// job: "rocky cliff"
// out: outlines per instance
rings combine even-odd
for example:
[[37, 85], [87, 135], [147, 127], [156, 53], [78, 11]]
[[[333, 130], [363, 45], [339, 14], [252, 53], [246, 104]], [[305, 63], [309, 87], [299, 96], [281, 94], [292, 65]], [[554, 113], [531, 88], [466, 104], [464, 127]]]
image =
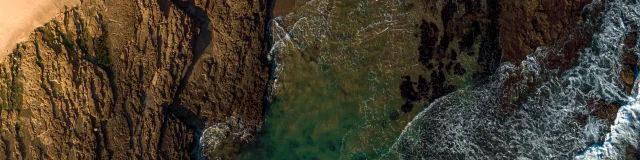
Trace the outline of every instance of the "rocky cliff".
[[206, 0], [156, 0], [116, 1], [84, 0], [80, 6], [68, 10], [63, 14], [32, 33], [28, 41], [18, 45], [2, 63], [0, 71], [0, 108], [1, 158], [16, 159], [181, 159], [196, 158], [203, 147], [198, 142], [203, 129], [211, 125], [226, 121], [231, 117], [241, 117], [251, 131], [261, 124], [265, 90], [269, 74], [267, 55], [268, 46], [265, 40], [265, 30], [269, 3], [264, 0], [232, 1]]
[[[83, 0], [80, 6], [72, 8], [34, 31], [26, 42], [20, 44], [0, 63], [0, 137], [0, 158], [17, 159], [133, 159], [188, 159], [203, 155], [219, 157], [224, 155], [210, 150], [220, 148], [227, 153], [238, 152], [237, 144], [246, 142], [261, 125], [270, 66], [267, 54], [269, 49], [265, 31], [272, 1], [266, 0], [143, 0], [125, 1]], [[397, 78], [404, 83], [399, 87], [407, 103], [399, 108], [408, 113], [417, 101], [428, 102], [454, 91], [459, 84], [452, 83], [451, 79], [472, 75], [475, 81], [493, 73], [501, 62], [509, 61], [517, 64], [541, 46], [553, 51], [544, 67], [564, 71], [575, 63], [581, 49], [590, 44], [592, 34], [598, 25], [600, 12], [605, 6], [587, 6], [591, 0], [568, 1], [464, 0], [437, 1], [416, 1], [406, 5], [407, 10], [419, 8], [426, 11], [420, 21], [419, 30], [420, 46], [416, 48], [418, 56], [416, 62], [424, 67], [413, 80], [408, 76]], [[535, 82], [522, 80], [517, 74], [506, 81], [502, 100], [504, 116], [508, 116], [517, 109], [517, 102], [526, 99], [526, 94]], [[624, 86], [629, 93], [636, 75], [637, 62], [632, 45], [637, 43], [637, 33], [624, 39], [628, 45], [625, 51], [621, 75]], [[593, 115], [611, 121], [619, 105], [612, 102], [592, 100]], [[217, 141], [200, 142], [201, 137], [227, 138], [231, 148], [220, 147]], [[582, 120], [586, 115], [576, 115], [576, 119]], [[473, 60], [461, 60], [463, 55]], [[467, 68], [463, 66], [477, 66], [480, 68]]]

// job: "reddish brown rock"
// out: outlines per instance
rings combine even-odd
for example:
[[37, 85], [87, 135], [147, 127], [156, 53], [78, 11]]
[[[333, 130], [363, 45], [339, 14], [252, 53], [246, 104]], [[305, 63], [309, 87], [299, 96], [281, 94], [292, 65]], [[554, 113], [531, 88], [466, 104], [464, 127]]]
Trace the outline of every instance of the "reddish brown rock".
[[[575, 34], [571, 31], [581, 27], [584, 22], [581, 12], [585, 5], [590, 4], [592, 0], [562, 1], [549, 0], [533, 1], [525, 1], [503, 0], [499, 2], [502, 9], [500, 16], [500, 41], [502, 45], [503, 52], [502, 61], [510, 61], [518, 65], [527, 55], [532, 53], [537, 47], [542, 46], [560, 45], [568, 40], [570, 35]], [[575, 57], [575, 50], [569, 49], [569, 58]], [[576, 45], [569, 48], [581, 48]], [[584, 46], [584, 44], [577, 45]]]
[[623, 51], [622, 64], [621, 69], [620, 76], [622, 80], [624, 88], [627, 93], [631, 93], [632, 88], [634, 84], [633, 84], [637, 75], [635, 74], [638, 69], [638, 58], [635, 54], [636, 50], [635, 49], [637, 41], [638, 35], [638, 31], [636, 27], [632, 25], [631, 29], [631, 33], [626, 36], [624, 41], [625, 45]]
[[630, 147], [627, 147], [627, 152], [626, 150], [627, 154], [625, 156], [625, 160], [636, 160], [640, 159], [640, 150], [632, 146], [628, 146]]
[[618, 110], [621, 106], [617, 103], [608, 103], [602, 100], [598, 100], [597, 102], [590, 102], [587, 106], [590, 111], [591, 111], [590, 115], [594, 116], [601, 119], [606, 119], [608, 122], [609, 126], [613, 124], [616, 118]]
[[[471, 73], [474, 79], [479, 79], [493, 74], [501, 62], [509, 61], [518, 66], [528, 55], [533, 54], [538, 47], [546, 46], [547, 57], [540, 57], [539, 61], [544, 61], [544, 69], [558, 69], [562, 72], [575, 65], [579, 56], [579, 52], [590, 45], [593, 33], [599, 27], [595, 25], [586, 25], [586, 21], [598, 22], [600, 13], [604, 5], [596, 6], [594, 10], [586, 10], [584, 16], [582, 11], [592, 0], [562, 1], [545, 0], [539, 1], [487, 0], [488, 1], [455, 0], [446, 2], [427, 1], [424, 8], [428, 11], [434, 11], [438, 18], [426, 18], [422, 20], [420, 36], [421, 42], [419, 49], [419, 60], [431, 74], [423, 75], [429, 79], [442, 73], [448, 78], [465, 74], [465, 68], [460, 68], [456, 61], [457, 55], [464, 54], [477, 57], [476, 62], [480, 68]], [[523, 80], [522, 78], [532, 76], [517, 73], [504, 84], [501, 102], [504, 113], [514, 112], [514, 105], [526, 99], [526, 94], [534, 88], [536, 79], [530, 80]], [[456, 88], [455, 84], [451, 85], [445, 83], [433, 85], [437, 81], [431, 80], [424, 91], [420, 91], [423, 99], [432, 99], [453, 91], [455, 89], [442, 89], [436, 92], [436, 88]], [[449, 64], [442, 64], [443, 61], [449, 61]], [[482, 5], [495, 6], [486, 8]], [[449, 81], [444, 77], [442, 81]]]
[[[455, 0], [451, 1], [425, 1], [424, 8], [430, 14], [437, 15], [434, 17], [424, 17], [419, 27], [420, 31], [416, 34], [420, 37], [420, 45], [418, 48], [418, 60], [424, 67], [425, 72], [418, 75], [417, 82], [412, 82], [417, 84], [417, 98], [405, 98], [406, 103], [401, 107], [403, 111], [410, 111], [412, 104], [418, 101], [428, 102], [454, 91], [459, 84], [452, 83], [448, 78], [475, 77], [481, 77], [489, 75], [499, 66], [501, 53], [499, 39], [499, 25], [497, 20], [500, 12], [500, 7], [483, 7], [483, 5], [498, 6], [499, 0], [489, 0], [485, 2], [481, 2], [469, 0]], [[403, 77], [403, 84], [407, 84], [400, 87], [401, 92], [413, 88], [412, 84]], [[476, 63], [481, 67], [468, 70], [463, 63]], [[474, 61], [468, 62], [461, 61], [459, 57], [467, 57], [474, 58]]]

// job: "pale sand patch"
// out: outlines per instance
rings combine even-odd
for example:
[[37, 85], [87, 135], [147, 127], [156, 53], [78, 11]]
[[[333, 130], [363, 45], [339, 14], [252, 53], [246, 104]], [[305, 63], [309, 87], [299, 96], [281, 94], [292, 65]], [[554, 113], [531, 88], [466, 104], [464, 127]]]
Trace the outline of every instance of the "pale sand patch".
[[0, 61], [1, 61], [15, 48], [17, 43], [26, 41], [33, 30], [49, 21], [61, 13], [64, 12], [65, 6], [72, 7], [80, 4], [80, 0], [0, 0]]

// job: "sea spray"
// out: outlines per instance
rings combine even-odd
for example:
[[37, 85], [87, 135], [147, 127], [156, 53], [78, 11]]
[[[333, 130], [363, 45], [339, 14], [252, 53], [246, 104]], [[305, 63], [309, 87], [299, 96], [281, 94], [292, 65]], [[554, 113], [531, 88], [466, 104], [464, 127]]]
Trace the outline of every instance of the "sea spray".
[[[602, 22], [589, 22], [602, 24], [594, 38], [591, 46], [584, 49], [580, 54], [577, 66], [558, 75], [557, 70], [551, 70], [538, 64], [546, 62], [545, 58], [550, 54], [558, 54], [556, 50], [540, 48], [519, 66], [504, 62], [488, 83], [479, 84], [462, 93], [452, 93], [458, 96], [444, 96], [419, 114], [405, 129], [394, 146], [387, 155], [405, 159], [416, 159], [420, 158], [433, 159], [454, 158], [499, 159], [503, 158], [512, 159], [518, 158], [537, 159], [563, 158], [596, 159], [608, 158], [622, 159], [628, 146], [638, 147], [638, 132], [640, 120], [638, 117], [640, 104], [633, 98], [623, 92], [619, 78], [623, 38], [628, 32], [628, 27], [632, 25], [638, 26], [640, 11], [637, 1], [621, 1], [605, 2], [595, 1], [586, 8], [606, 3]], [[510, 116], [500, 116], [500, 105], [494, 101], [502, 88], [505, 77], [516, 73], [531, 73], [528, 78], [538, 79], [535, 92], [529, 94], [527, 100], [517, 106], [517, 112]], [[580, 125], [574, 118], [576, 114], [588, 114], [587, 100], [592, 98], [615, 102], [620, 101], [628, 103], [619, 110], [615, 123], [608, 134], [604, 120], [590, 116], [586, 125]], [[606, 134], [605, 142], [599, 140]], [[543, 79], [538, 77], [549, 77]]]

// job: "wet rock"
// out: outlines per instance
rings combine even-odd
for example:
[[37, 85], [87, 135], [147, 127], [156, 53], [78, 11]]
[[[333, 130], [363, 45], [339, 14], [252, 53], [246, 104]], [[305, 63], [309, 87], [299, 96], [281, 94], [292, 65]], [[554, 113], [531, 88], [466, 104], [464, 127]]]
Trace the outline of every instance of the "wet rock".
[[[231, 116], [226, 122], [218, 123], [211, 125], [203, 131], [201, 136], [199, 140], [202, 146], [202, 155], [209, 159], [238, 159], [237, 155], [230, 153], [237, 153], [240, 149], [240, 144], [246, 144], [253, 140], [257, 129], [256, 125], [245, 122], [241, 117]], [[289, 143], [293, 147], [299, 146], [299, 142], [293, 141]]]
[[502, 7], [500, 1], [496, 0], [487, 0], [487, 5], [496, 7], [490, 7], [487, 11], [487, 16], [489, 21], [482, 36], [481, 41], [479, 55], [477, 61], [481, 68], [481, 72], [477, 73], [475, 77], [483, 77], [487, 76], [491, 74], [496, 70], [499, 65], [501, 61], [499, 60], [503, 53], [501, 42], [499, 37], [502, 31], [500, 28], [503, 24], [500, 24], [499, 20], [502, 15]]
[[623, 49], [622, 62], [621, 68], [620, 75], [625, 91], [630, 94], [634, 84], [635, 78], [637, 77], [638, 65], [638, 58], [635, 54], [637, 48], [636, 47], [638, 36], [638, 32], [637, 27], [633, 26], [631, 28], [631, 33], [626, 36], [624, 42], [625, 45]]
[[441, 12], [441, 19], [445, 29], [446, 27], [447, 29], [448, 23], [449, 21], [454, 18], [454, 14], [458, 11], [458, 8], [457, 3], [453, 2], [449, 2], [446, 4]]
[[[584, 20], [581, 13], [585, 5], [589, 4], [593, 0], [561, 1], [548, 0], [534, 1], [506, 1], [504, 0], [499, 3], [502, 9], [499, 20], [500, 26], [500, 40], [504, 52], [502, 57], [502, 61], [511, 61], [517, 65], [529, 54], [533, 52], [537, 47], [554, 45], [560, 42], [565, 42], [571, 34], [572, 30], [582, 27]], [[572, 54], [566, 58], [574, 58], [576, 54]], [[579, 49], [584, 47], [575, 47]]]
[[640, 150], [635, 147], [631, 146], [629, 146], [626, 151], [625, 160], [635, 160], [640, 159]]
[[421, 97], [428, 97], [430, 93], [430, 84], [426, 79], [426, 78], [421, 75], [419, 75], [418, 79], [418, 83], [417, 88], [419, 93]]
[[422, 24], [420, 26], [420, 35], [421, 39], [419, 49], [418, 47], [419, 53], [419, 59], [418, 59], [422, 64], [426, 66], [429, 65], [434, 53], [435, 49], [436, 43], [438, 40], [439, 34], [439, 30], [437, 26], [433, 23], [422, 20]]
[[613, 124], [616, 118], [618, 110], [621, 106], [620, 104], [613, 102], [615, 103], [608, 103], [603, 100], [599, 100], [596, 102], [590, 102], [587, 107], [591, 111], [590, 114], [591, 115], [601, 119], [606, 119], [608, 123], [609, 127], [606, 128], [609, 128]]
[[416, 92], [414, 88], [414, 84], [411, 80], [411, 76], [403, 76], [402, 78], [404, 79], [400, 86], [401, 94], [406, 103], [401, 106], [401, 111], [405, 113], [410, 112], [413, 108], [413, 106], [415, 102], [420, 100], [421, 99], [420, 95]]
[[[575, 65], [582, 50], [592, 44], [592, 35], [598, 30], [601, 19], [600, 13], [605, 7], [604, 3], [587, 6], [592, 0], [564, 1], [554, 1], [550, 0], [530, 1], [489, 0], [485, 1], [454, 0], [450, 1], [425, 1], [424, 9], [437, 18], [423, 18], [420, 28], [420, 41], [418, 61], [423, 64], [426, 71], [417, 75], [424, 75], [424, 82], [419, 76], [417, 89], [423, 102], [427, 104], [433, 100], [454, 91], [461, 84], [453, 83], [459, 78], [464, 79], [468, 78], [475, 82], [492, 75], [501, 63], [508, 61], [518, 66], [529, 55], [539, 49], [548, 53], [538, 61], [545, 62], [540, 67], [550, 70], [557, 69], [561, 73]], [[502, 115], [508, 116], [517, 111], [518, 105], [527, 99], [527, 94], [534, 91], [537, 81], [546, 78], [524, 73], [516, 73], [509, 77], [503, 86], [502, 96], [499, 100]], [[623, 69], [622, 78], [627, 88], [633, 84], [636, 67], [632, 65], [626, 65]], [[479, 66], [476, 68], [467, 68], [463, 66]], [[470, 57], [474, 62], [467, 61]]]
[[466, 73], [466, 69], [461, 66], [460, 63], [456, 63], [454, 67], [454, 74], [459, 75], [464, 75]]
[[[418, 85], [423, 84], [418, 88], [429, 89], [426, 91], [420, 91], [421, 96], [425, 102], [435, 99], [454, 91], [458, 84], [453, 84], [450, 78], [462, 78], [474, 75], [474, 78], [479, 78], [491, 74], [499, 65], [502, 52], [499, 39], [499, 25], [500, 7], [481, 7], [484, 5], [495, 6], [499, 6], [500, 1], [494, 0], [486, 2], [459, 0], [440, 2], [436, 1], [427, 1], [424, 8], [429, 12], [431, 12], [440, 18], [435, 20], [428, 18], [423, 19], [420, 28], [420, 37], [419, 56], [418, 61], [424, 65], [427, 72], [423, 74], [425, 79], [422, 83], [418, 81]], [[476, 63], [469, 66], [480, 66], [472, 70], [473, 72], [469, 73], [462, 63], [458, 62], [463, 55], [466, 58], [472, 58], [474, 62], [463, 62], [466, 63]], [[430, 79], [429, 84], [426, 83], [426, 79]]]

